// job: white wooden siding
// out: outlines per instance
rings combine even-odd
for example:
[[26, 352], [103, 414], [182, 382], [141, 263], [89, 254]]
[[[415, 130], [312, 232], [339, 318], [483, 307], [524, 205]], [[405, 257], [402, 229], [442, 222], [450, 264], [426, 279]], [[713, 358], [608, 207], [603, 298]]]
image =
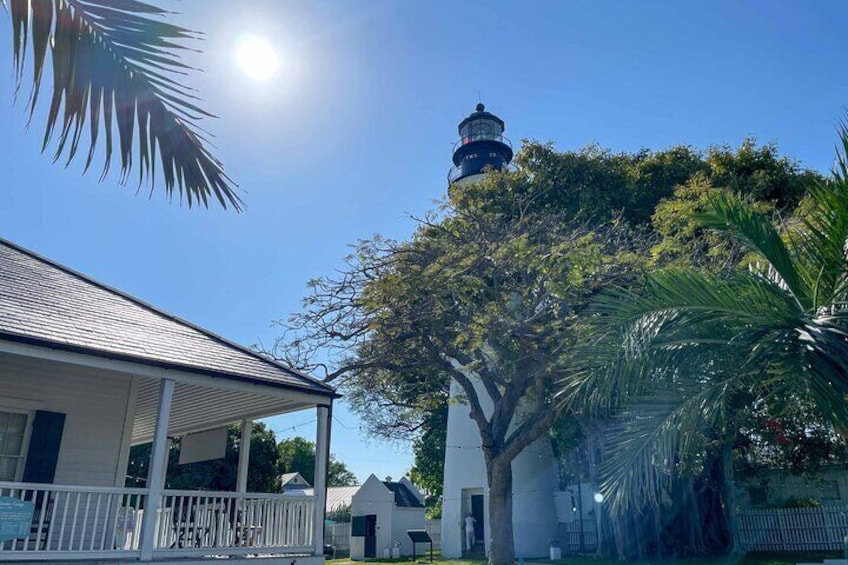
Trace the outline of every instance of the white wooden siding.
[[39, 409], [65, 413], [66, 418], [55, 479], [56, 484], [91, 486], [113, 486], [117, 483], [124, 484], [120, 477], [126, 469], [118, 469], [118, 460], [121, 448], [131, 378], [125, 374], [17, 356], [2, 354], [0, 358], [0, 405], [3, 397], [19, 398], [38, 403]]

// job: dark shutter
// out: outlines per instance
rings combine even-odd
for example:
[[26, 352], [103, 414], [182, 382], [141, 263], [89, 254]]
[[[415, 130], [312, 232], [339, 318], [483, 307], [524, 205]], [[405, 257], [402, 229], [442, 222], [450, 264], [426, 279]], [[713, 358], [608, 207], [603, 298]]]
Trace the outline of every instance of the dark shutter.
[[45, 411], [36, 411], [33, 423], [23, 477], [23, 482], [38, 483], [52, 483], [54, 479], [66, 415], [62, 413]]
[[366, 534], [366, 516], [353, 516], [351, 523], [351, 537], [364, 537]]

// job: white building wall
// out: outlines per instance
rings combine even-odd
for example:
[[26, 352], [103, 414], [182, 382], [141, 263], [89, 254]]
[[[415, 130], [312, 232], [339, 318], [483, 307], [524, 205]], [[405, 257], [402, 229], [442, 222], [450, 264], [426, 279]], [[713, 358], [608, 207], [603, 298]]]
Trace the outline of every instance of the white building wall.
[[[442, 555], [449, 558], [461, 558], [463, 549], [463, 517], [470, 506], [467, 500], [470, 489], [480, 489], [484, 496], [484, 517], [485, 547], [488, 554], [490, 530], [487, 479], [479, 432], [476, 424], [470, 417], [470, 407], [465, 403], [458, 403], [462, 390], [457, 383], [451, 382], [451, 402], [448, 412], [443, 495], [442, 532]], [[549, 554], [549, 541], [556, 537], [556, 517], [552, 493], [557, 490], [557, 476], [549, 439], [543, 438], [528, 446], [513, 462], [513, 521], [516, 556], [523, 558], [543, 557]], [[476, 389], [484, 411], [487, 415], [491, 413], [492, 403], [481, 383], [477, 383]]]
[[[421, 530], [425, 529], [425, 508], [396, 507], [393, 509], [392, 522], [392, 539], [400, 542], [401, 556], [412, 555], [413, 551], [412, 543], [406, 532], [412, 529]], [[421, 555], [424, 551], [429, 549], [429, 545], [419, 544], [416, 554]]]
[[[382, 557], [384, 548], [390, 547], [393, 539], [392, 532], [392, 515], [394, 507], [394, 495], [373, 473], [363, 484], [351, 500], [351, 516], [376, 515], [376, 551], [377, 557]], [[364, 545], [360, 543], [364, 538], [351, 537], [351, 559], [364, 559]]]
[[0, 358], [0, 407], [29, 407], [32, 411], [43, 410], [65, 413], [66, 418], [54, 482], [58, 484], [89, 486], [114, 486], [117, 480], [123, 486], [123, 476], [126, 470], [119, 462], [124, 433], [128, 399], [132, 378], [124, 374], [12, 355], [2, 354]]

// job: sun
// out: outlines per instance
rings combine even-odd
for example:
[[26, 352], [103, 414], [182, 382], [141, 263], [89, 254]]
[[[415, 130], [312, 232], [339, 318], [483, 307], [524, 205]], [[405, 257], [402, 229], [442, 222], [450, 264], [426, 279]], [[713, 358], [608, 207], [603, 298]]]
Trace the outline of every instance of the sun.
[[279, 59], [274, 49], [266, 40], [256, 37], [247, 37], [238, 43], [236, 54], [239, 65], [244, 72], [252, 78], [259, 81], [263, 81], [268, 79], [274, 75], [279, 65]]

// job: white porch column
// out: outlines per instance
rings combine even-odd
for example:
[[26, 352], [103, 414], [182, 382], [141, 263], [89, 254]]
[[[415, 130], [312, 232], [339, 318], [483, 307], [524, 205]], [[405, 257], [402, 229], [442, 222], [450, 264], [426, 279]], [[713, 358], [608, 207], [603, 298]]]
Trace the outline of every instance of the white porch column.
[[251, 441], [252, 420], [243, 420], [241, 423], [241, 437], [239, 447], [239, 454], [236, 491], [240, 493], [247, 493], [247, 486], [249, 463], [249, 457]]
[[314, 475], [315, 508], [314, 515], [314, 551], [316, 556], [323, 555], [326, 498], [327, 492], [327, 478], [330, 449], [330, 438], [332, 411], [332, 406], [317, 406], [316, 453]]
[[151, 561], [153, 557], [155, 526], [164, 488], [168, 454], [168, 441], [167, 434], [175, 384], [174, 380], [164, 379], [160, 381], [158, 409], [148, 474], [147, 486], [149, 490], [143, 514], [141, 536], [141, 561]]

